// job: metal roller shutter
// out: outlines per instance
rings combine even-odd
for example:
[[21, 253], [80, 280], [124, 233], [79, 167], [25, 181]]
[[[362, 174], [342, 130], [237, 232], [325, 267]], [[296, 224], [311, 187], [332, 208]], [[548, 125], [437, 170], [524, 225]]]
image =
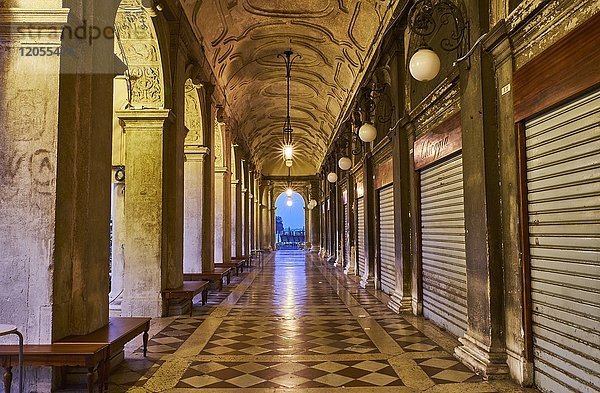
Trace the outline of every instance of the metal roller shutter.
[[530, 243], [535, 382], [541, 390], [549, 392], [598, 392], [600, 385], [600, 148], [600, 90], [586, 96], [531, 121], [526, 124], [527, 177]]
[[349, 266], [350, 262], [350, 230], [349, 225], [348, 206], [346, 203], [344, 206], [344, 267], [345, 267]]
[[358, 272], [359, 276], [363, 275], [365, 271], [364, 267], [365, 259], [364, 247], [365, 243], [364, 240], [365, 232], [364, 228], [365, 224], [364, 205], [364, 198], [360, 197], [357, 201], [357, 214], [358, 218], [357, 229], [357, 254]]
[[393, 184], [380, 190], [379, 195], [379, 251], [381, 290], [388, 294], [392, 294], [395, 290], [396, 282], [395, 259], [394, 213], [394, 199]]
[[421, 172], [421, 212], [422, 234], [423, 298], [424, 316], [430, 319], [456, 336], [462, 336], [467, 330], [466, 268], [462, 154], [434, 166]]

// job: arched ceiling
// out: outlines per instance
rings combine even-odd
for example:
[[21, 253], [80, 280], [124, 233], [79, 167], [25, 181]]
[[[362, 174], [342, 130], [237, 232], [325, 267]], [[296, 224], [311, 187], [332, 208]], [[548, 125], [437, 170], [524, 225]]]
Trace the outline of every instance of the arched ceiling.
[[286, 113], [286, 85], [284, 60], [276, 56], [289, 48], [303, 57], [293, 64], [291, 90], [292, 109], [291, 113], [295, 152], [292, 176], [316, 174], [325, 155], [332, 136], [344, 113], [381, 38], [399, 0], [190, 0], [182, 2], [187, 16], [200, 38], [220, 88], [224, 91], [231, 114], [238, 126], [238, 131], [248, 143], [254, 161], [264, 175], [288, 175], [282, 156], [282, 130]]

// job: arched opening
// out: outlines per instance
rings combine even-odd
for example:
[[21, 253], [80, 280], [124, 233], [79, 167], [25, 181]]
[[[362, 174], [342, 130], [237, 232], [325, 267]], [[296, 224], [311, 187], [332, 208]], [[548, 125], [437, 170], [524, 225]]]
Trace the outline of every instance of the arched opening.
[[276, 208], [276, 218], [275, 222], [276, 238], [276, 247], [278, 250], [283, 249], [304, 249], [306, 240], [305, 233], [305, 202], [303, 196], [296, 192], [287, 193], [283, 191], [278, 197], [275, 204]]
[[126, 220], [125, 198], [126, 192], [126, 172], [131, 180], [132, 167], [126, 168], [127, 140], [121, 115], [129, 110], [150, 110], [163, 109], [165, 105], [165, 79], [158, 35], [151, 13], [142, 4], [140, 0], [121, 0], [117, 9], [114, 24], [114, 52], [124, 67], [115, 71], [116, 75], [113, 79], [112, 154], [111, 201], [110, 222], [109, 297], [109, 308], [117, 312], [121, 310], [125, 284]]

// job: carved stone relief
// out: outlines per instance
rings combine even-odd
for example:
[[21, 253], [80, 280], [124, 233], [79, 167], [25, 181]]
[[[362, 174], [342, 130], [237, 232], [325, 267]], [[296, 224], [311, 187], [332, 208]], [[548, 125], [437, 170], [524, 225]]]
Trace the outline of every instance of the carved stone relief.
[[198, 92], [198, 87], [194, 85], [192, 81], [188, 79], [185, 86], [185, 126], [189, 131], [184, 142], [186, 146], [198, 146], [203, 145], [202, 115]]
[[115, 31], [117, 42], [115, 48], [116, 53], [128, 68], [127, 74], [129, 82], [130, 96], [130, 103], [133, 108], [164, 108], [164, 82], [160, 52], [156, 33], [150, 16], [147, 11], [143, 8], [138, 0], [123, 0], [118, 9], [115, 22]]

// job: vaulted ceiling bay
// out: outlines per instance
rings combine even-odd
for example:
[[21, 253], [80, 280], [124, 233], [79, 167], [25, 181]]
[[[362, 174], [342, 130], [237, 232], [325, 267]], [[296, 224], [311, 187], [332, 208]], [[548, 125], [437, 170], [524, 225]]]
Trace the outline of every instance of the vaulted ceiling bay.
[[286, 115], [286, 75], [284, 61], [278, 55], [289, 49], [302, 56], [293, 65], [291, 87], [291, 114], [294, 142], [294, 163], [291, 171], [294, 176], [313, 175], [318, 171], [335, 131], [346, 117], [351, 101], [385, 31], [402, 0], [188, 0], [182, 2], [186, 13], [202, 43], [220, 89], [225, 93], [228, 110], [239, 136], [245, 140], [260, 171], [266, 175], [287, 175], [287, 169], [282, 158], [282, 130]]

